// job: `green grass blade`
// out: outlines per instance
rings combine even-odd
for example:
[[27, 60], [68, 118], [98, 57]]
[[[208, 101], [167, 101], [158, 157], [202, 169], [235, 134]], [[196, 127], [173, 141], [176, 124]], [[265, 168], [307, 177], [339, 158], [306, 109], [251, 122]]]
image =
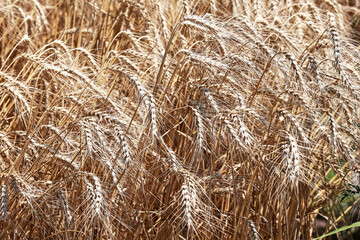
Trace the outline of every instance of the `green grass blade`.
[[330, 236], [339, 232], [345, 231], [345, 230], [356, 227], [360, 227], [360, 221], [358, 222], [356, 222], [350, 225], [342, 227], [338, 229], [326, 234], [316, 238], [313, 239], [316, 240], [324, 238], [328, 236]]

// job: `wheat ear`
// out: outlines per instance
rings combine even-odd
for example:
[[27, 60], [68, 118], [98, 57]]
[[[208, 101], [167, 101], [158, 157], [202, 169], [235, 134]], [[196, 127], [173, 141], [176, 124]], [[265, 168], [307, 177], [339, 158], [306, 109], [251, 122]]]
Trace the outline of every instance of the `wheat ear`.
[[4, 183], [1, 188], [1, 201], [0, 205], [1, 213], [1, 220], [5, 220], [6, 219], [7, 211], [7, 206], [8, 198], [7, 187]]

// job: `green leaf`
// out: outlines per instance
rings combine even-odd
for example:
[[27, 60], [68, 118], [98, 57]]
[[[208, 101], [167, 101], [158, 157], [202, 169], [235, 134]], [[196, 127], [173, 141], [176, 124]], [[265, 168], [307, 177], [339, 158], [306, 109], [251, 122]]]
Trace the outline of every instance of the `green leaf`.
[[356, 227], [360, 227], [360, 221], [347, 226], [344, 226], [338, 229], [326, 234], [319, 237], [312, 239], [315, 240], [321, 239], [325, 237], [330, 236], [339, 232], [345, 231], [345, 230]]

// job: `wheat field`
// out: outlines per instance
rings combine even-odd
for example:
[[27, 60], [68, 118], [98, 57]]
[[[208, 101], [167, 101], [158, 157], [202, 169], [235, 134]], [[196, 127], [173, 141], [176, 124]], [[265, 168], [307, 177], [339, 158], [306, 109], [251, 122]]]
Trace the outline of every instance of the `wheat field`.
[[[310, 239], [350, 223], [349, 215], [355, 211], [358, 203], [355, 197], [345, 208], [339, 210], [342, 194], [360, 189], [359, 166], [360, 48], [360, 0], [199, 0], [56, 0], [1, 0], [0, 8], [0, 239], [250, 239], [255, 240], [278, 239]], [[316, 219], [320, 216], [327, 220], [321, 233], [316, 225]], [[344, 233], [337, 235], [338, 239], [352, 238]]]

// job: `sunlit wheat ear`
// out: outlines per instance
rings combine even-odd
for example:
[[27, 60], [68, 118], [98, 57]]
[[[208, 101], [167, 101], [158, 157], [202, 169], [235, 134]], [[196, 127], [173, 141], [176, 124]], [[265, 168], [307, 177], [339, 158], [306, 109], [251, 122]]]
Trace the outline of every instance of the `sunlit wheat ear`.
[[214, 98], [208, 89], [203, 89], [203, 92], [209, 103], [211, 107], [215, 110], [216, 114], [220, 114], [220, 109]]
[[307, 88], [307, 86], [305, 82], [301, 73], [300, 67], [298, 65], [294, 57], [291, 53], [287, 52], [286, 51], [285, 56], [290, 62], [292, 69], [294, 70], [296, 79], [298, 79], [300, 82], [301, 83], [296, 85], [299, 87], [299, 89], [303, 89], [306, 90]]
[[[299, 102], [300, 105], [305, 108], [306, 111], [313, 112], [311, 104], [310, 99], [306, 97], [307, 96], [301, 93], [303, 92], [293, 89], [289, 88], [289, 89], [284, 90], [284, 94], [285, 93], [289, 94], [289, 96], [298, 102]], [[281, 96], [282, 95], [278, 96], [281, 97]]]
[[182, 10], [182, 16], [188, 16], [186, 15], [190, 14], [190, 7], [188, 1], [189, 0], [181, 0], [182, 6], [181, 4]]
[[300, 168], [300, 160], [301, 160], [299, 151], [296, 139], [293, 136], [289, 134], [288, 137], [288, 144], [285, 145], [283, 152], [283, 159], [286, 164], [287, 168], [287, 173], [289, 176], [290, 181], [294, 184], [295, 184], [295, 182], [299, 180]]
[[299, 51], [297, 46], [295, 46], [295, 45], [291, 39], [287, 36], [287, 33], [286, 33], [280, 29], [277, 28], [270, 25], [269, 25], [266, 27], [270, 29], [269, 30], [278, 34], [288, 46], [292, 48], [292, 50]]
[[1, 188], [1, 201], [0, 205], [1, 213], [1, 218], [0, 218], [1, 220], [5, 220], [6, 219], [7, 211], [8, 195], [7, 191], [7, 187], [4, 183]]
[[126, 66], [131, 70], [136, 72], [139, 76], [143, 74], [143, 71], [139, 70], [141, 69], [135, 64], [126, 56], [118, 54], [116, 54], [116, 58], [117, 58], [123, 63], [124, 63], [125, 66], [122, 67], [125, 67]]
[[134, 163], [131, 161], [133, 161], [131, 151], [126, 137], [125, 134], [120, 128], [116, 127], [115, 128], [115, 134], [118, 138], [118, 142], [120, 146], [119, 145], [121, 159], [125, 166], [126, 167]]
[[[228, 120], [226, 116], [220, 116], [220, 120], [223, 121], [223, 122], [225, 126], [229, 131], [231, 135], [234, 139], [235, 141], [241, 148], [246, 149], [246, 147], [243, 142], [240, 138], [237, 132], [232, 123]], [[220, 109], [213, 96], [212, 95], [209, 90], [205, 89], [203, 91], [210, 105], [215, 111], [217, 115], [220, 115]]]
[[251, 5], [249, 0], [245, 0], [243, 1], [238, 1], [233, 3], [234, 5], [234, 15], [240, 15], [240, 13], [244, 15], [245, 16], [251, 16], [252, 14], [252, 10], [250, 6]]
[[211, 21], [204, 17], [201, 17], [196, 15], [192, 15], [184, 18], [182, 24], [184, 25], [188, 25], [193, 26], [206, 31], [209, 31], [215, 34], [218, 33], [222, 32], [222, 29], [217, 26], [211, 22]]
[[[28, 35], [29, 33], [29, 26], [28, 21], [32, 18], [27, 14], [29, 13], [25, 13], [25, 11], [20, 7], [14, 4], [12, 5], [11, 6], [11, 7], [16, 9], [20, 14], [23, 20], [23, 22], [25, 30], [25, 34]], [[3, 7], [3, 5], [0, 6]], [[1, 9], [4, 10], [6, 9]]]
[[322, 15], [319, 12], [319, 8], [312, 2], [308, 2], [307, 5], [310, 15], [308, 16], [312, 18], [311, 21], [311, 22], [315, 24], [317, 23], [321, 23], [322, 21], [320, 17]]
[[248, 219], [246, 219], [246, 220], [248, 224], [250, 236], [252, 240], [259, 240], [261, 239], [259, 235], [259, 233], [257, 229], [257, 228], [252, 220]]
[[216, 4], [216, 0], [210, 0], [210, 9], [211, 13], [215, 14], [218, 10]]
[[100, 67], [97, 65], [99, 65], [96, 61], [91, 53], [86, 49], [82, 47], [78, 47], [80, 48], [73, 49], [79, 51], [85, 55], [91, 64], [96, 70], [95, 73], [98, 73], [100, 71]]
[[165, 148], [168, 156], [162, 159], [170, 168], [172, 172], [178, 174], [182, 175], [184, 173], [184, 169], [176, 154], [172, 149], [168, 147], [162, 138], [158, 139], [161, 141]]
[[108, 68], [112, 71], [119, 73], [127, 78], [132, 85], [136, 87], [135, 88], [139, 96], [139, 100], [143, 100], [145, 106], [148, 111], [148, 116], [150, 116], [151, 123], [152, 129], [152, 133], [155, 137], [156, 136], [158, 130], [156, 120], [157, 122], [156, 106], [155, 104], [156, 102], [153, 95], [146, 90], [146, 89], [136, 75], [133, 75], [130, 71], [126, 71], [128, 70], [122, 68], [118, 69], [112, 68]]
[[[35, 16], [36, 18], [37, 26], [40, 31], [47, 30], [49, 26], [49, 22], [47, 21], [46, 14], [45, 6], [41, 4], [38, 0], [33, 0], [33, 2], [35, 5], [36, 12], [38, 12], [41, 14], [36, 14]], [[44, 28], [45, 26], [45, 30]]]
[[341, 134], [339, 134], [337, 139], [339, 146], [339, 148], [342, 150], [342, 154], [347, 161], [349, 162], [350, 166], [356, 164], [356, 159], [353, 153], [353, 151], [346, 140], [343, 138]]
[[[112, 177], [118, 191], [121, 196], [124, 197], [124, 192], [126, 189], [122, 184], [120, 181], [119, 177], [120, 177], [124, 174], [132, 175], [132, 172], [130, 172], [128, 167], [130, 167], [134, 165], [131, 150], [126, 137], [122, 130], [120, 128], [116, 127], [114, 128], [117, 146], [115, 154], [115, 158], [112, 162], [112, 167], [110, 168]], [[135, 176], [131, 176], [129, 177], [133, 177]]]
[[132, 84], [134, 84], [140, 96], [143, 100], [146, 108], [148, 112], [147, 117], [148, 120], [150, 120], [151, 132], [152, 141], [154, 141], [158, 135], [157, 114], [156, 106], [156, 102], [152, 94], [147, 92], [143, 86], [142, 86], [141, 82], [137, 80], [138, 79], [134, 76], [129, 76], [129, 79]]
[[104, 218], [105, 203], [104, 194], [102, 186], [100, 180], [95, 174], [87, 172], [87, 173], [92, 179], [94, 183], [92, 184], [88, 181], [85, 182], [90, 200], [90, 211], [92, 214], [100, 219]]
[[195, 192], [193, 187], [189, 185], [191, 184], [187, 182], [182, 185], [181, 193], [182, 197], [182, 202], [184, 210], [184, 216], [183, 218], [189, 228], [193, 228], [193, 226], [194, 224], [192, 215], [194, 210], [194, 206], [196, 203], [196, 192]]
[[253, 5], [253, 9], [255, 20], [263, 18], [262, 17], [262, 13], [263, 5], [261, 0], [254, 0], [252, 7]]
[[307, 25], [301, 17], [296, 17], [296, 35], [297, 35], [300, 42], [304, 41], [304, 37], [305, 35], [304, 33], [307, 29], [308, 28]]
[[194, 113], [196, 118], [197, 128], [197, 134], [196, 141], [197, 145], [198, 153], [201, 154], [202, 147], [203, 145], [204, 137], [205, 127], [204, 129], [203, 117], [202, 117], [198, 107], [191, 107]]
[[66, 199], [63, 192], [60, 190], [58, 190], [57, 193], [57, 197], [58, 197], [61, 208], [65, 216], [65, 222], [67, 227], [71, 227], [70, 226], [72, 222], [72, 217], [68, 203], [66, 200]]
[[266, 45], [266, 44], [259, 40], [255, 39], [249, 34], [246, 32], [241, 32], [241, 34], [245, 36], [248, 40], [252, 41], [264, 54], [265, 52], [267, 56], [272, 56], [273, 54], [273, 50]]
[[10, 185], [15, 191], [20, 196], [25, 199], [29, 207], [34, 208], [35, 200], [40, 194], [44, 193], [34, 186], [21, 176], [15, 175], [10, 175]]
[[284, 109], [280, 109], [279, 112], [282, 116], [287, 118], [295, 127], [302, 140], [306, 143], [310, 142], [309, 141], [306, 134], [304, 130], [296, 118], [290, 113], [286, 110]]
[[[245, 150], [246, 148], [246, 147], [245, 143], [250, 140], [249, 139], [245, 139], [245, 142], [241, 140], [238, 133], [234, 127], [233, 123], [230, 122], [227, 118], [228, 117], [221, 117], [220, 120], [222, 120], [224, 122], [226, 129], [227, 127], [231, 135], [235, 140], [235, 141], [239, 146]], [[243, 131], [246, 128], [242, 128]], [[246, 132], [245, 134], [248, 136], [248, 135]]]
[[[202, 218], [203, 224], [210, 224], [206, 218], [211, 217], [211, 213], [206, 211], [206, 209], [203, 209], [204, 205], [200, 198], [199, 194], [199, 190], [196, 181], [192, 176], [185, 172], [182, 177], [183, 181], [180, 191], [180, 197], [179, 202], [181, 214], [181, 222], [187, 226], [187, 230], [188, 234], [193, 233], [197, 234], [199, 227], [197, 226], [199, 218]], [[210, 228], [206, 230], [210, 232]], [[174, 216], [177, 218], [180, 216]]]
[[68, 46], [62, 41], [57, 39], [58, 40], [56, 40], [45, 45], [40, 49], [37, 52], [39, 55], [42, 49], [43, 50], [52, 45], [56, 46], [59, 50], [60, 49], [62, 54], [65, 54], [67, 59], [65, 60], [73, 60], [73, 58], [71, 54], [70, 55], [70, 50]]
[[254, 140], [253, 136], [252, 136], [250, 131], [246, 125], [241, 118], [241, 117], [234, 114], [228, 114], [229, 118], [233, 121], [235, 126], [238, 126], [237, 129], [238, 134], [236, 135], [240, 136], [243, 142], [245, 147], [250, 147], [252, 144]]
[[89, 125], [85, 122], [81, 122], [80, 125], [81, 123], [82, 130], [86, 144], [86, 147], [89, 155], [92, 156], [94, 152], [93, 143], [93, 141], [95, 140], [94, 136], [93, 138], [92, 129], [87, 126]]
[[337, 142], [338, 134], [335, 119], [332, 113], [328, 112], [327, 113], [327, 114], [329, 118], [329, 127], [331, 139], [330, 140], [331, 148], [334, 150], [338, 149], [337, 148]]
[[179, 53], [184, 53], [191, 58], [191, 60], [214, 67], [222, 69], [227, 69], [227, 65], [220, 61], [218, 61], [204, 55], [198, 54], [185, 49], [183, 49], [178, 52]]
[[336, 27], [336, 23], [334, 15], [331, 13], [328, 14], [329, 18], [329, 31], [330, 37], [332, 41], [334, 49], [333, 55], [334, 57], [334, 66], [337, 72], [339, 73], [340, 79], [342, 85], [348, 88], [353, 92], [352, 88], [352, 84], [349, 81], [348, 77], [343, 68], [342, 63], [343, 58], [342, 55], [340, 39], [338, 31]]
[[23, 114], [25, 109], [26, 113], [30, 113], [31, 109], [28, 102], [27, 102], [26, 98], [21, 92], [18, 87], [16, 87], [14, 83], [17, 83], [15, 82], [3, 82], [5, 83], [0, 83], [0, 89], [1, 87], [4, 91], [5, 92], [9, 92], [11, 95], [15, 100], [17, 104], [15, 106], [18, 113], [22, 112]]
[[334, 48], [334, 52], [335, 66], [338, 71], [341, 71], [341, 66], [342, 58], [340, 44], [340, 40], [338, 32], [336, 28], [336, 23], [335, 18], [333, 14], [329, 13], [329, 31], [331, 39], [333, 43]]
[[9, 54], [8, 55], [4, 63], [3, 64], [7, 63], [7, 65], [10, 57], [11, 57], [18, 47], [23, 45], [26, 44], [30, 43], [30, 39], [28, 35], [27, 34], [23, 36], [18, 43], [14, 46], [13, 47]]
[[166, 24], [166, 19], [163, 8], [162, 7], [160, 2], [159, 1], [156, 5], [158, 9], [159, 15], [160, 16], [161, 28], [163, 32], [164, 39], [168, 39], [170, 35], [168, 29], [167, 22]]
[[2, 133], [1, 131], [0, 133], [0, 142], [3, 142], [4, 144], [5, 145], [1, 144], [0, 147], [0, 151], [6, 151], [6, 149], [8, 149], [12, 151], [14, 151], [16, 148], [11, 142], [7, 135]]
[[[137, 69], [141, 72], [138, 73], [143, 73], [141, 70], [136, 67], [135, 63], [133, 63], [134, 60], [138, 60], [138, 58], [145, 59], [146, 59], [152, 62], [152, 61], [156, 61], [154, 56], [150, 56], [139, 50], [128, 49], [123, 51], [118, 51], [112, 50], [108, 52], [106, 59], [109, 59], [108, 62], [112, 62], [114, 59], [118, 58], [122, 59], [122, 57], [126, 57], [127, 60], [131, 62], [128, 63], [133, 66], [132, 67], [133, 69]], [[146, 39], [148, 38], [144, 37], [142, 37]], [[132, 61], [128, 60], [131, 59], [132, 59]]]
[[313, 74], [313, 76], [317, 84], [318, 88], [321, 92], [324, 92], [324, 89], [323, 84], [320, 78], [318, 71], [317, 63], [313, 57], [309, 57], [310, 63], [310, 67]]
[[42, 66], [43, 70], [54, 71], [61, 75], [62, 76], [66, 79], [69, 78], [81, 82], [87, 86], [87, 87], [93, 91], [101, 98], [105, 101], [109, 103], [114, 110], [121, 115], [122, 112], [118, 106], [111, 98], [107, 97], [107, 93], [102, 89], [97, 86], [93, 81], [82, 72], [80, 70], [73, 68], [75, 67], [62, 66], [58, 66], [47, 62], [35, 55], [29, 54], [22, 54], [21, 56], [27, 59], [36, 63], [38, 63]]
[[48, 124], [47, 125], [43, 125], [39, 127], [39, 131], [43, 130], [41, 129], [46, 129], [50, 130], [56, 134], [59, 139], [64, 142], [65, 145], [69, 147], [77, 144], [71, 138], [67, 138], [66, 134], [64, 133], [64, 129], [60, 129], [52, 125]]
[[256, 39], [260, 41], [261, 40], [263, 40], [263, 38], [259, 32], [256, 28], [254, 24], [256, 23], [251, 22], [248, 18], [240, 16], [238, 17], [236, 17], [240, 19], [240, 22], [246, 26], [256, 38]]
[[74, 161], [75, 160], [70, 157], [62, 154], [57, 151], [49, 146], [48, 146], [45, 144], [37, 142], [33, 137], [31, 140], [31, 145], [29, 145], [29, 148], [34, 147], [40, 148], [45, 151], [48, 151], [54, 155], [51, 156], [55, 158], [53, 159], [60, 160], [60, 163], [63, 165], [69, 166], [72, 170], [76, 171], [80, 171], [80, 167], [78, 162]]
[[215, 40], [218, 44], [218, 48], [220, 48], [224, 54], [224, 55], [228, 55], [227, 45], [225, 40], [228, 39], [236, 40], [232, 35], [223, 28], [222, 28], [218, 26], [218, 22], [212, 20], [210, 16], [204, 17], [200, 17], [195, 15], [191, 15], [184, 18], [182, 22], [181, 21], [182, 26], [185, 26], [195, 28], [199, 30], [204, 33], [206, 33], [211, 36], [214, 37], [214, 42]]

